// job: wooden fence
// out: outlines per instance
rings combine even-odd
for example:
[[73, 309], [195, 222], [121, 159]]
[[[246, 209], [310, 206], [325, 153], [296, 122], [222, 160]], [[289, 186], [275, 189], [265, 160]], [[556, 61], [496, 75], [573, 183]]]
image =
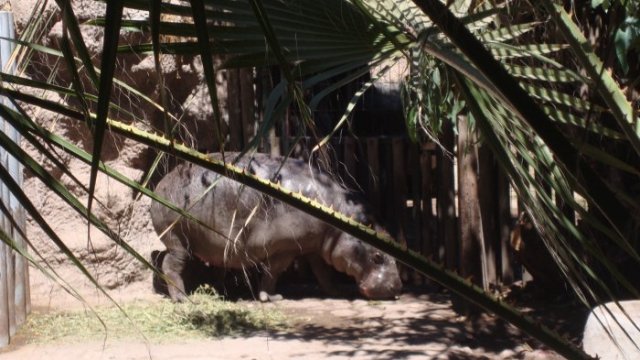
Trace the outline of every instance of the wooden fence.
[[[5, 238], [14, 240], [0, 242], [0, 348], [6, 346], [21, 324], [25, 322], [26, 316], [30, 311], [30, 304], [28, 270], [27, 260], [18, 253], [26, 250], [23, 236], [26, 222], [23, 210], [17, 200], [10, 192], [4, 181], [0, 187], [0, 226]], [[18, 161], [0, 148], [0, 166], [4, 167], [18, 184], [22, 184], [22, 169]], [[0, 40], [0, 58], [4, 72], [13, 72], [13, 67], [10, 62], [10, 57], [14, 47], [14, 43], [4, 40]], [[0, 37], [14, 38], [13, 18], [11, 12], [0, 12]], [[20, 142], [19, 134], [7, 123], [0, 118], [0, 129], [16, 143]], [[2, 103], [7, 106], [12, 106], [7, 99], [2, 99]]]
[[[473, 190], [479, 195], [476, 205], [464, 204], [475, 199], [465, 199], [464, 194], [470, 192], [468, 182], [459, 174], [467, 170], [460, 165], [468, 155], [457, 155], [438, 146], [434, 143], [412, 144], [406, 136], [386, 137], [377, 136], [359, 138], [345, 137], [333, 139], [325, 153], [330, 157], [331, 171], [337, 174], [349, 187], [362, 190], [378, 218], [396, 240], [448, 268], [464, 274], [465, 270], [463, 261], [481, 263], [479, 249], [475, 254], [477, 261], [464, 258], [463, 250], [465, 233], [482, 232], [487, 264], [487, 282], [491, 285], [510, 285], [523, 271], [513, 263], [508, 241], [518, 211], [515, 199], [511, 196], [507, 178], [481, 148], [482, 161], [478, 166], [483, 169], [483, 178], [476, 177], [477, 184]], [[404, 283], [420, 286], [427, 284], [428, 280], [409, 269], [402, 269]], [[293, 152], [295, 157], [308, 158], [313, 141], [305, 138]], [[483, 214], [477, 214], [483, 226], [469, 227], [468, 213], [475, 208]], [[453, 143], [462, 141], [451, 132], [443, 137], [441, 145], [453, 148]]]
[[[380, 220], [397, 241], [466, 277], [471, 277], [486, 289], [496, 285], [509, 285], [523, 273], [522, 268], [513, 263], [509, 242], [510, 234], [519, 211], [516, 200], [510, 194], [508, 179], [499, 169], [488, 150], [478, 146], [474, 134], [465, 127], [465, 121], [460, 121], [456, 135], [451, 125], [446, 125], [437, 147], [434, 143], [420, 144], [411, 143], [402, 128], [404, 121], [400, 101], [390, 101], [388, 92], [375, 92], [367, 99], [363, 98], [356, 106], [353, 114], [352, 129], [360, 134], [358, 139], [346, 136], [335, 137], [324, 154], [329, 156], [329, 169], [340, 176], [349, 187], [362, 189]], [[229, 120], [230, 128], [228, 150], [236, 150], [248, 145], [258, 125], [246, 120], [255, 118], [255, 101], [259, 102], [268, 94], [264, 71], [258, 71], [255, 79], [248, 70], [234, 71], [227, 73], [229, 99]], [[291, 110], [262, 143], [258, 150], [280, 155], [291, 152], [294, 157], [307, 158], [316, 141], [310, 138], [296, 138], [297, 111]], [[337, 121], [345, 109], [339, 99], [333, 99], [320, 106], [313, 114], [317, 121]], [[418, 285], [427, 281], [409, 269], [403, 269], [404, 281]], [[350, 99], [351, 95], [342, 94], [336, 98]]]

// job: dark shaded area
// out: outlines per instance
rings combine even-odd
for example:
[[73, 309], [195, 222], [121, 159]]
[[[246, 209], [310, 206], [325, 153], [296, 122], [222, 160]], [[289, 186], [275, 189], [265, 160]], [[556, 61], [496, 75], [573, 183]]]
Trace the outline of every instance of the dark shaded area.
[[[441, 354], [427, 354], [430, 356], [445, 355], [451, 359], [486, 359], [486, 356], [475, 356], [462, 351], [458, 354], [456, 350], [449, 347], [453, 346], [474, 349], [482, 348], [484, 352], [499, 353], [506, 349], [511, 349], [530, 341], [516, 329], [497, 319], [487, 316], [483, 316], [472, 323], [459, 321], [456, 315], [452, 313], [446, 317], [441, 316], [441, 309], [450, 307], [450, 297], [442, 294], [424, 296], [405, 295], [398, 301], [410, 303], [424, 300], [435, 304], [434, 308], [416, 312], [407, 311], [406, 316], [396, 319], [391, 319], [382, 317], [365, 319], [367, 323], [363, 324], [360, 318], [351, 323], [334, 326], [327, 324], [310, 324], [301, 326], [290, 332], [282, 332], [272, 335], [275, 339], [302, 339], [320, 341], [330, 344], [340, 343], [350, 346], [352, 350], [333, 351], [325, 354], [331, 356], [347, 356], [351, 357], [366, 356], [378, 359], [399, 359], [411, 356], [426, 356], [424, 352], [413, 350], [403, 350], [404, 345], [417, 346], [435, 344], [443, 344]], [[390, 348], [383, 351], [377, 351], [362, 346], [363, 341], [366, 344], [373, 343], [390, 344]]]
[[[221, 295], [230, 300], [247, 299], [257, 299], [257, 293], [252, 290], [257, 288], [257, 277], [254, 270], [248, 269], [246, 274], [241, 271], [220, 269], [208, 266], [197, 258], [192, 258], [186, 264], [183, 274], [183, 278], [185, 287], [185, 291], [188, 295], [192, 293], [201, 286], [208, 285], [212, 287]], [[154, 273], [153, 278], [153, 288], [155, 292], [164, 295], [168, 297], [167, 283], [161, 275]], [[154, 250], [151, 255], [151, 262], [156, 268], [161, 269], [167, 250], [160, 251]]]
[[[228, 300], [235, 301], [242, 299], [258, 299], [259, 288], [258, 286], [260, 277], [264, 275], [264, 271], [259, 267], [247, 268], [245, 272], [239, 270], [215, 268], [208, 266], [197, 258], [193, 258], [188, 261], [183, 274], [186, 294], [192, 294], [199, 286], [208, 285], [214, 288], [218, 293]], [[338, 293], [330, 296], [322, 290], [312, 273], [309, 265], [303, 257], [295, 260], [293, 265], [279, 277], [277, 292], [287, 299], [320, 298], [341, 298], [348, 299], [361, 298], [354, 280], [347, 275], [331, 269], [331, 275]], [[156, 293], [162, 294], [168, 297], [167, 282], [158, 274], [153, 274], [153, 288]], [[167, 250], [160, 251], [154, 250], [151, 255], [151, 263], [160, 270]]]
[[581, 344], [584, 327], [590, 310], [581, 303], [569, 292], [557, 293], [549, 292], [548, 289], [539, 283], [533, 282], [529, 282], [523, 287], [516, 285], [512, 286], [508, 295], [506, 301], [512, 304], [524, 314], [534, 319], [536, 322], [544, 325], [560, 334], [570, 341], [575, 344]]
[[[402, 350], [403, 345], [420, 346], [420, 345], [441, 344], [445, 345], [441, 354], [429, 354], [429, 358], [441, 355], [451, 359], [490, 359], [485, 355], [473, 355], [461, 348], [480, 349], [485, 352], [498, 354], [505, 350], [513, 349], [526, 344], [533, 349], [538, 349], [547, 359], [562, 359], [559, 355], [547, 349], [542, 344], [500, 319], [483, 314], [472, 320], [463, 320], [453, 313], [446, 317], [441, 316], [442, 307], [450, 309], [451, 295], [442, 293], [425, 295], [412, 293], [411, 289], [397, 301], [411, 303], [426, 301], [435, 305], [433, 309], [412, 312], [408, 307], [406, 316], [396, 319], [381, 318], [367, 319], [365, 325], [360, 317], [353, 322], [345, 324], [310, 324], [301, 326], [292, 331], [273, 334], [273, 338], [317, 340], [330, 344], [341, 343], [352, 347], [352, 350], [336, 351], [326, 354], [352, 357], [367, 356], [379, 359], [398, 359], [410, 356], [426, 356], [423, 352]], [[552, 303], [521, 293], [520, 303], [514, 303], [537, 322], [546, 325], [576, 344], [580, 344], [582, 331], [587, 313], [579, 304], [563, 302], [563, 299], [551, 299]], [[390, 349], [376, 352], [361, 345], [364, 338], [366, 343], [377, 343], [390, 344]], [[520, 353], [508, 358], [525, 359], [526, 353]], [[372, 320], [377, 324], [371, 324]]]
[[[383, 84], [379, 86], [372, 86], [359, 98], [352, 113], [349, 131], [358, 136], [406, 136], [406, 130], [405, 121], [399, 89], [397, 84]], [[344, 113], [347, 106], [355, 93], [365, 82], [370, 80], [368, 75], [342, 88], [326, 97], [320, 104], [314, 115], [319, 135], [326, 135], [331, 133]], [[342, 128], [343, 133], [348, 131]]]
[[[413, 356], [426, 356], [422, 351], [406, 350], [407, 346], [423, 346], [441, 344], [443, 353], [428, 356], [442, 356], [451, 359], [489, 359], [486, 355], [472, 355], [464, 348], [497, 354], [505, 350], [514, 349], [526, 344], [533, 349], [546, 349], [543, 345], [500, 319], [484, 314], [465, 320], [451, 311], [445, 311], [446, 317], [441, 310], [451, 310], [451, 295], [446, 291], [430, 293], [422, 286], [406, 286], [399, 302], [408, 304], [406, 313], [397, 318], [380, 317], [337, 317], [328, 313], [318, 321], [296, 325], [292, 329], [271, 331], [268, 337], [276, 339], [295, 339], [309, 341], [320, 341], [329, 344], [343, 344], [351, 349], [321, 354], [325, 356], [373, 357], [377, 359], [398, 359]], [[588, 310], [567, 296], [547, 294], [532, 282], [524, 287], [512, 286], [505, 301], [518, 308], [537, 322], [548, 326], [575, 344], [580, 344], [582, 333]], [[199, 285], [209, 284], [230, 301], [257, 298], [257, 282], [259, 271], [252, 268], [248, 273], [250, 281], [248, 285], [244, 273], [237, 271], [222, 272], [207, 266], [195, 259], [188, 267], [190, 274], [185, 279], [188, 293], [194, 291]], [[280, 280], [278, 291], [285, 299], [294, 300], [310, 298], [337, 298], [325, 294], [314, 280], [306, 264], [302, 261], [296, 263]], [[362, 299], [352, 279], [340, 273], [335, 280], [340, 294], [336, 297], [349, 300]], [[154, 279], [154, 287], [157, 291], [166, 293], [166, 285], [157, 275]], [[416, 311], [409, 306], [421, 302], [433, 304], [432, 308]], [[155, 251], [152, 258], [156, 267], [162, 263], [163, 252]], [[388, 349], [380, 352], [367, 344], [389, 344]], [[560, 358], [554, 353], [549, 351], [548, 358]], [[513, 358], [522, 359], [526, 354], [514, 354]]]

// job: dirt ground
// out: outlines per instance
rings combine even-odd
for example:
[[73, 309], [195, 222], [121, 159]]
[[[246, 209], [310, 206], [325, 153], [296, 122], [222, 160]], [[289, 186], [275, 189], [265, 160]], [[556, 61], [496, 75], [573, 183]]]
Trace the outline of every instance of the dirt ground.
[[[26, 359], [75, 360], [90, 359], [350, 359], [558, 359], [557, 354], [543, 350], [516, 329], [488, 316], [484, 317], [474, 325], [470, 325], [452, 311], [449, 297], [442, 294], [429, 294], [405, 293], [396, 301], [368, 301], [358, 298], [335, 299], [322, 297], [318, 292], [303, 297], [300, 290], [289, 294], [288, 299], [269, 304], [247, 301], [252, 306], [277, 308], [293, 321], [291, 327], [285, 330], [265, 330], [249, 336], [212, 338], [203, 340], [187, 339], [175, 342], [147, 342], [132, 340], [115, 340], [107, 338], [103, 341], [91, 341], [78, 343], [28, 344], [21, 338], [0, 354], [1, 360]], [[32, 285], [33, 309], [41, 312], [57, 312], [85, 306], [55, 286], [37, 279]], [[137, 282], [127, 287], [112, 291], [111, 295], [121, 303], [133, 301], [166, 301], [163, 297], [154, 293], [149, 282]], [[87, 301], [94, 305], [105, 304], [109, 301], [94, 291], [82, 291]]]

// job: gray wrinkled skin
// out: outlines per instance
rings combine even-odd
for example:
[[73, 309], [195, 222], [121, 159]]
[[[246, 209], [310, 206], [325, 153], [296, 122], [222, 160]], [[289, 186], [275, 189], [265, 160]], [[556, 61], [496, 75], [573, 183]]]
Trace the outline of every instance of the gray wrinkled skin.
[[[277, 277], [300, 255], [321, 258], [328, 264], [354, 278], [362, 294], [369, 299], [393, 298], [400, 292], [402, 285], [394, 259], [357, 239], [287, 205], [206, 169], [190, 164], [179, 165], [162, 179], [156, 188], [156, 193], [186, 210], [215, 231], [187, 220], [155, 201], [150, 210], [155, 231], [161, 234], [175, 222], [175, 226], [160, 238], [169, 250], [161, 268], [169, 281], [169, 294], [174, 301], [184, 301], [184, 284], [181, 275], [187, 260], [193, 255], [215, 267], [238, 269], [263, 264], [269, 271], [261, 280], [261, 299], [266, 300], [265, 296], [274, 294]], [[281, 168], [282, 157], [273, 158], [265, 154], [245, 155], [236, 165], [259, 177], [277, 181], [284, 187], [326, 204], [332, 204], [333, 208], [364, 223], [368, 220], [363, 205], [355, 200], [327, 174], [310, 169], [308, 163], [290, 158]], [[225, 153], [225, 160], [232, 162], [238, 153]], [[202, 194], [215, 182], [215, 187], [201, 198]], [[211, 154], [212, 158], [221, 160], [221, 154]], [[322, 287], [331, 287], [320, 279]]]

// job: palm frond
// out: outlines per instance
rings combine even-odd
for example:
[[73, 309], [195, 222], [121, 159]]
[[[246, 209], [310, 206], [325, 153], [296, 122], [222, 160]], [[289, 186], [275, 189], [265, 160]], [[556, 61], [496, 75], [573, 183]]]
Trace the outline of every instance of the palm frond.
[[[393, 243], [389, 239], [306, 198], [287, 192], [275, 184], [259, 180], [227, 164], [221, 164], [175, 141], [170, 126], [165, 126], [166, 138], [109, 118], [109, 109], [115, 108], [110, 96], [116, 51], [153, 54], [157, 61], [160, 54], [198, 54], [202, 57], [213, 108], [218, 111], [212, 55], [226, 56], [225, 66], [282, 66], [284, 80], [273, 88], [265, 105], [265, 120], [257, 133], [264, 134], [295, 103], [310, 127], [309, 113], [324, 97], [361, 76], [369, 78], [352, 97], [339, 124], [345, 121], [359, 96], [374, 83], [376, 76], [369, 68], [405, 57], [412, 67], [404, 91], [410, 135], [417, 141], [422, 139], [419, 128], [437, 128], [446, 118], [455, 119], [459, 113], [468, 111], [508, 174], [566, 277], [585, 304], [593, 302], [599, 292], [612, 293], [605, 280], [581, 259], [575, 247], [581, 247], [636, 297], [638, 292], [604, 252], [609, 245], [627, 253], [636, 262], [640, 258], [624, 233], [624, 217], [630, 209], [638, 210], [633, 201], [594, 170], [590, 163], [605, 164], [636, 178], [639, 172], [633, 162], [614, 157], [587, 140], [604, 134], [608, 141], [632, 145], [637, 151], [637, 119], [629, 117], [627, 104], [619, 101], [620, 92], [603, 85], [610, 92], [607, 108], [615, 107], [616, 128], [592, 119], [609, 112], [564, 90], [580, 82], [592, 86], [597, 80], [591, 71], [586, 78], [553, 58], [560, 52], [577, 47], [569, 38], [568, 43], [537, 43], [532, 34], [540, 23], [503, 24], [496, 21], [508, 2], [484, 2], [480, 9], [467, 8], [472, 2], [454, 1], [455, 15], [439, 1], [381, 1], [301, 0], [297, 2], [232, 0], [196, 0], [174, 4], [136, 0], [107, 3], [111, 13], [120, 14], [120, 6], [150, 11], [150, 20], [114, 20], [109, 16], [91, 23], [107, 29], [101, 72], [93, 68], [79, 32], [77, 22], [68, 1], [58, 0], [67, 28], [68, 41], [62, 52], [27, 44], [31, 49], [67, 59], [65, 63], [74, 77], [70, 88], [3, 74], [2, 93], [18, 103], [24, 103], [90, 124], [98, 124], [98, 140], [106, 128], [123, 136], [236, 179], [319, 218], [387, 252], [462, 295], [519, 326], [569, 357], [581, 358], [585, 355], [551, 332], [528, 322], [514, 311], [428, 260]], [[92, 156], [30, 123], [22, 114], [2, 107], [0, 113], [13, 121], [31, 142], [49, 142], [84, 162], [92, 163], [92, 180], [100, 170], [157, 201], [163, 201], [144, 187], [100, 163], [99, 141]], [[139, 260], [148, 265], [141, 257], [28, 156], [8, 143], [7, 148], [45, 182], [78, 213], [114, 239]], [[558, 196], [606, 241], [600, 244], [560, 210], [553, 196]], [[117, 47], [119, 30], [151, 33], [151, 43]], [[75, 105], [57, 102], [28, 93], [13, 84], [72, 97]], [[161, 21], [161, 13], [181, 16], [183, 21]], [[163, 35], [182, 37], [181, 42], [159, 43]], [[82, 77], [87, 77], [95, 88], [82, 89]], [[587, 56], [586, 61], [592, 70], [600, 66]], [[312, 89], [314, 94], [308, 104], [305, 92]], [[164, 103], [154, 108], [165, 112]], [[576, 201], [576, 192], [586, 201]], [[579, 135], [576, 140], [566, 129]]]

